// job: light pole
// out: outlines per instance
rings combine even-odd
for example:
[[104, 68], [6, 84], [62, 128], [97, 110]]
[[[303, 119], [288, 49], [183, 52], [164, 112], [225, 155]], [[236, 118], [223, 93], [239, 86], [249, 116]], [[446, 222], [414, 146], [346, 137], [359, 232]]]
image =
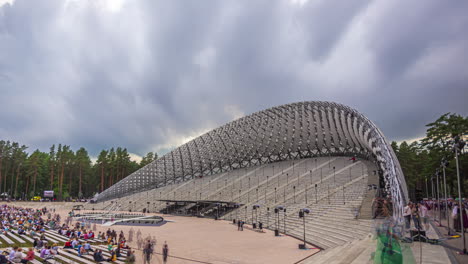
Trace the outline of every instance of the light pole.
[[300, 174], [298, 171], [297, 176], [297, 186], [301, 186], [299, 185], [300, 181]]
[[276, 206], [274, 211], [276, 215], [276, 221], [275, 236], [279, 236], [279, 212], [283, 210], [285, 208], [282, 206]]
[[[441, 162], [442, 171], [443, 171], [444, 190], [445, 206], [447, 225], [448, 234], [450, 237], [451, 232], [450, 231], [450, 227], [448, 209], [448, 202], [447, 191], [446, 176], [445, 169], [448, 165], [449, 163], [444, 157]], [[427, 178], [426, 180], [426, 189], [427, 187]]]
[[431, 178], [431, 184], [432, 194], [431, 198], [433, 199], [435, 197], [434, 192], [434, 181], [433, 183], [434, 179], [432, 175]]
[[427, 177], [426, 175], [425, 179], [426, 187], [426, 197], [429, 198], [428, 188]]
[[436, 172], [436, 176], [437, 184], [436, 182], [437, 194], [436, 192], [437, 196], [437, 206], [439, 213], [439, 224], [437, 225], [442, 226], [441, 219], [441, 208], [440, 199], [439, 192], [440, 194], [439, 181], [439, 169], [437, 169]]
[[275, 204], [277, 201], [277, 188], [276, 187], [274, 188], [275, 194]]
[[267, 228], [269, 228], [269, 221], [270, 213], [270, 209], [271, 208], [267, 207]]
[[315, 184], [315, 191], [316, 203], [316, 205], [318, 201], [317, 198], [317, 184]]
[[305, 187], [305, 203], [308, 204], [307, 190], [308, 186], [307, 188], [307, 184]]
[[346, 204], [345, 199], [345, 187], [343, 184], [343, 204], [345, 205]]
[[284, 204], [286, 201], [286, 186], [283, 187], [284, 193], [284, 197], [283, 195]]
[[305, 221], [305, 214], [309, 214], [310, 213], [310, 209], [306, 208], [304, 208], [299, 211], [299, 218], [302, 218], [303, 220], [303, 244], [299, 244], [299, 249], [306, 249], [306, 238]]
[[250, 202], [250, 176], [248, 179], [248, 202]]
[[[255, 225], [258, 225], [258, 216], [257, 209], [261, 206], [257, 204], [256, 203], [253, 207], [252, 214], [252, 222], [254, 221], [253, 218], [253, 213], [255, 210]], [[255, 228], [254, 225], [253, 223], [253, 227]]]
[[336, 180], [335, 173], [336, 175], [335, 170], [335, 166], [333, 166], [334, 173], [333, 177], [334, 175], [334, 187], [336, 184]]
[[286, 209], [285, 207], [283, 211], [284, 213], [283, 221], [284, 223], [284, 233], [286, 236]]
[[462, 206], [462, 202], [461, 185], [459, 167], [459, 160], [458, 156], [460, 151], [464, 149], [465, 143], [458, 135], [454, 139], [454, 144], [453, 149], [455, 153], [456, 169], [457, 173], [458, 191], [459, 200], [460, 220], [461, 230], [463, 242], [463, 251], [458, 253], [463, 255], [467, 254], [465, 236], [464, 228], [463, 215], [462, 210], [466, 210]]
[[295, 194], [296, 186], [293, 186], [293, 198], [294, 196], [293, 200], [294, 198], [294, 203], [296, 203]]

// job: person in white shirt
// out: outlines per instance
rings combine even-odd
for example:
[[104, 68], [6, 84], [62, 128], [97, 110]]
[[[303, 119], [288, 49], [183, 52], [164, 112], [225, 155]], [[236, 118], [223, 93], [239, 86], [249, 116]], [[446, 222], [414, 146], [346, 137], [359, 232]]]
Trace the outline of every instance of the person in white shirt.
[[79, 242], [78, 239], [76, 239], [72, 241], [72, 247], [75, 248], [76, 248]]
[[10, 252], [9, 255], [9, 260], [12, 261], [15, 256], [16, 252], [18, 248], [16, 245]]
[[403, 215], [405, 219], [406, 229], [410, 229], [411, 225], [411, 217], [412, 211], [411, 206], [411, 202], [408, 202], [407, 206], [404, 207], [403, 211]]
[[419, 209], [419, 214], [421, 221], [422, 219], [422, 224], [425, 230], [427, 231], [429, 229], [428, 216], [428, 209], [424, 203], [422, 202], [420, 202]]

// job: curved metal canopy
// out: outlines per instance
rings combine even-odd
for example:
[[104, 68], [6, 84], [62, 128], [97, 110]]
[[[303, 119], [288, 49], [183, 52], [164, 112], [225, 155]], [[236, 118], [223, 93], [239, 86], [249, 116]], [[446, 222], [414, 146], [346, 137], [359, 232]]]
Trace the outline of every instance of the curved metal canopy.
[[401, 217], [400, 212], [408, 198], [406, 185], [403, 174], [398, 161], [391, 147], [386, 140], [382, 132], [366, 117], [350, 107], [332, 102], [312, 101], [282, 105], [257, 112], [233, 121], [204, 134], [177, 148], [125, 178], [107, 189], [96, 198], [99, 202], [188, 180], [201, 175], [209, 175], [230, 170], [283, 160], [296, 159], [316, 156], [339, 155], [358, 155], [373, 158], [377, 161], [383, 173], [387, 189], [392, 197], [397, 217]]

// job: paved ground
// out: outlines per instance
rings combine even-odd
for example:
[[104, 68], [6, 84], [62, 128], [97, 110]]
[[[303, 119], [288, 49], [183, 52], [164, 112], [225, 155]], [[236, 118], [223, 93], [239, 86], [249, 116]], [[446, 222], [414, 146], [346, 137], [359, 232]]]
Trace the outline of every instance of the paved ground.
[[[461, 255], [457, 253], [463, 251], [463, 241], [461, 237], [455, 239], [445, 240], [442, 244], [449, 252], [450, 257], [460, 264], [468, 263], [468, 255]], [[439, 226], [438, 217], [439, 219], [439, 214], [436, 214], [437, 221], [433, 221], [433, 225], [437, 230], [442, 237], [446, 237], [448, 234], [447, 223], [447, 219], [444, 217], [442, 217], [442, 226]], [[449, 217], [451, 232], [452, 235], [456, 233], [453, 230], [453, 220]], [[468, 232], [465, 232], [466, 246], [468, 249]], [[461, 233], [457, 231], [456, 235], [461, 235]]]
[[[317, 250], [301, 250], [297, 248], [299, 241], [290, 237], [275, 237], [271, 231], [260, 233], [248, 230], [242, 231], [237, 231], [237, 227], [226, 221], [215, 221], [211, 219], [162, 215], [165, 219], [172, 221], [159, 227], [132, 227], [136, 231], [140, 230], [144, 236], [155, 236], [157, 240], [156, 252], [160, 253], [162, 245], [166, 240], [170, 249], [170, 254], [184, 259], [172, 258], [167, 262], [171, 264], [186, 263], [211, 263], [215, 264], [230, 263], [277, 263], [282, 264], [295, 263], [317, 252]], [[442, 264], [451, 263], [450, 257], [445, 248], [460, 246], [461, 238], [444, 242], [445, 247], [426, 243], [415, 242], [408, 244], [414, 258], [404, 263], [421, 263]], [[369, 259], [375, 248], [375, 240], [369, 240], [361, 258], [362, 263], [372, 263]], [[122, 229], [127, 236], [131, 226], [121, 226], [117, 225], [110, 227], [118, 232]], [[427, 234], [429, 238], [440, 238], [434, 228], [430, 226]], [[468, 263], [466, 256], [456, 256], [460, 263]], [[156, 255], [151, 263], [162, 263], [160, 255]], [[142, 263], [141, 251], [137, 251], [137, 263]], [[97, 231], [104, 231], [108, 228], [97, 225]], [[337, 257], [346, 260], [342, 254], [350, 254], [354, 252], [343, 252]], [[65, 209], [58, 211], [64, 216], [69, 212]], [[38, 203], [37, 207], [52, 205]], [[137, 243], [133, 242], [131, 246], [137, 249]], [[31, 205], [18, 204], [18, 206], [26, 206], [31, 207]]]
[[[167, 241], [170, 250], [170, 254], [185, 259], [170, 258], [168, 263], [172, 264], [187, 263], [207, 263], [219, 264], [226, 263], [236, 263], [240, 264], [247, 263], [274, 263], [283, 264], [294, 263], [319, 251], [314, 249], [308, 250], [299, 250], [297, 245], [301, 242], [291, 237], [285, 236], [276, 238], [270, 230], [265, 233], [260, 233], [244, 229], [244, 231], [237, 231], [237, 227], [226, 221], [216, 221], [212, 219], [207, 219], [192, 217], [170, 216], [162, 215], [165, 219], [172, 221], [161, 226], [155, 227], [133, 227], [136, 233], [139, 229], [144, 237], [148, 235], [157, 237], [156, 253], [160, 253], [164, 242]], [[122, 229], [127, 237], [131, 226], [123, 226], [115, 225], [110, 227], [119, 233]], [[156, 255], [150, 263], [162, 263], [161, 255]], [[143, 263], [141, 255], [141, 251], [137, 251], [137, 263]], [[97, 231], [106, 231], [109, 227], [102, 227], [97, 224]], [[65, 216], [69, 210], [60, 210], [58, 212]], [[130, 246], [137, 248], [135, 240]], [[49, 204], [38, 205], [38, 207], [48, 206]], [[18, 206], [26, 206], [19, 203]]]
[[[451, 263], [450, 259], [444, 247], [440, 245], [435, 245], [423, 242], [413, 242], [410, 246], [412, 250], [415, 262], [415, 263], [436, 264], [447, 264]], [[429, 229], [426, 232], [426, 236], [430, 239], [438, 239], [439, 237], [432, 225], [429, 225]]]

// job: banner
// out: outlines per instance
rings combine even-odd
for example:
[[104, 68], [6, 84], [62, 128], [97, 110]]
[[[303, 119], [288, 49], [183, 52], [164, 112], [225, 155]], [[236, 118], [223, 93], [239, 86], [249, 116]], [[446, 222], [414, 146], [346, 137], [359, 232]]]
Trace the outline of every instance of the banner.
[[54, 196], [54, 191], [44, 191], [44, 197], [51, 198], [55, 197]]

